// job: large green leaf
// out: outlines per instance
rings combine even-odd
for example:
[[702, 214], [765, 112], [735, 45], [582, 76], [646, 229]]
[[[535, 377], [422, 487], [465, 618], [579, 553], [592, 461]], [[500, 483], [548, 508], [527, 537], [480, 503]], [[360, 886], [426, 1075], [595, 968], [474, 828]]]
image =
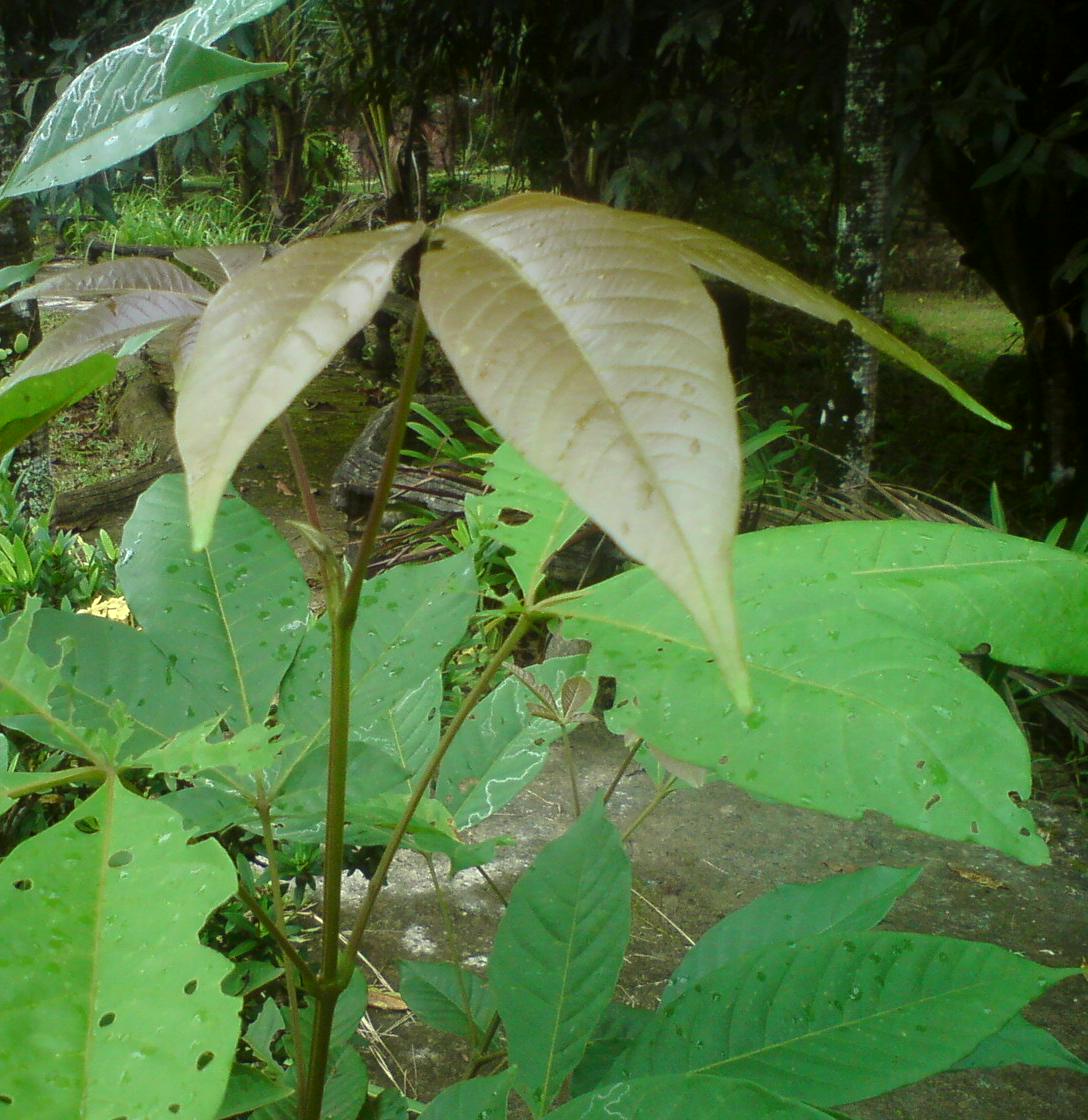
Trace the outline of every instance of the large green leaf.
[[21, 369], [0, 381], [0, 455], [4, 454], [62, 410], [113, 379], [117, 371], [116, 358], [106, 354], [97, 354], [67, 368], [54, 370], [44, 374], [24, 374]]
[[[352, 636], [352, 707], [350, 738], [362, 744], [372, 740], [388, 744], [391, 724], [400, 705], [432, 676], [464, 633], [476, 602], [477, 589], [472, 557], [463, 553], [427, 565], [401, 565], [366, 582], [361, 592], [359, 620]], [[306, 745], [297, 757], [296, 767], [303, 765], [306, 754], [324, 748], [328, 734], [330, 644], [327, 624], [321, 619], [306, 634], [281, 688], [279, 721], [292, 732], [303, 737]], [[290, 775], [283, 774], [278, 784], [290, 789]], [[426, 718], [427, 712], [413, 712], [413, 718]]]
[[969, 1054], [952, 1067], [956, 1069], [978, 1069], [1003, 1067], [1020, 1064], [1042, 1067], [1070, 1069], [1088, 1075], [1088, 1064], [1069, 1051], [1049, 1032], [1028, 1022], [1020, 1015], [1016, 1015], [997, 1032], [987, 1037]]
[[233, 893], [235, 877], [229, 856], [215, 843], [191, 845], [176, 816], [161, 805], [129, 792], [113, 779], [63, 821], [21, 845], [0, 866], [0, 940], [5, 947], [0, 962], [0, 1094], [14, 1116], [66, 1120], [76, 1117], [171, 1117], [207, 1120], [215, 1117], [231, 1069], [240, 1023], [240, 1001], [223, 995], [219, 986], [231, 962], [199, 944], [197, 935], [209, 912]]
[[243, 454], [262, 431], [320, 371], [349, 338], [371, 320], [389, 289], [398, 260], [422, 236], [423, 225], [397, 225], [376, 231], [301, 241], [264, 262], [248, 268], [219, 290], [208, 305], [196, 337], [177, 369], [176, 435], [188, 482], [194, 547], [207, 545], [219, 499]]
[[420, 1116], [420, 1120], [506, 1120], [508, 1098], [515, 1074], [510, 1069], [496, 1075], [458, 1082], [448, 1087], [426, 1106]]
[[[144, 633], [124, 625], [98, 617], [44, 608], [35, 613], [29, 640], [30, 649], [52, 666], [63, 658], [49, 702], [53, 717], [73, 726], [109, 730], [115, 727], [118, 705], [130, 719], [131, 735], [124, 747], [126, 755], [156, 746], [199, 721], [218, 713], [202, 706], [190, 683]], [[24, 716], [6, 722], [44, 742], [67, 750], [69, 739], [52, 720]]]
[[[564, 604], [564, 634], [591, 639], [590, 673], [616, 676], [639, 704], [619, 703], [609, 719], [615, 730], [634, 730], [673, 755], [761, 795], [852, 818], [871, 808], [908, 827], [946, 837], [991, 845], [1033, 864], [1047, 861], [1046, 849], [1027, 812], [1008, 795], [1026, 798], [1030, 790], [1029, 756], [1023, 737], [998, 695], [961, 663], [960, 655], [984, 643], [1002, 660], [1066, 672], [1088, 671], [1088, 561], [1057, 549], [977, 529], [910, 522], [862, 522], [770, 530], [740, 537], [736, 557], [737, 598], [759, 709], [746, 719], [737, 712], [707, 663], [712, 653], [680, 606], [647, 571], [625, 573]], [[797, 727], [806, 728], [804, 750], [798, 744]]]
[[874, 1096], [948, 1068], [1049, 987], [1079, 970], [1045, 968], [997, 946], [914, 934], [862, 932], [846, 940], [831, 934], [750, 954], [701, 977], [698, 984], [661, 1011], [618, 1061], [613, 1080], [652, 1074], [695, 1072], [750, 1080], [817, 1105], [837, 1105]]
[[75, 78], [41, 121], [0, 193], [0, 197], [30, 193], [77, 181], [140, 153], [164, 137], [183, 132], [203, 120], [225, 93], [284, 70], [281, 64], [254, 64], [205, 48], [236, 25], [255, 19], [280, 6], [284, 0], [202, 0], [184, 12], [161, 23], [144, 39], [104, 55]]
[[198, 302], [203, 302], [210, 298], [211, 293], [170, 262], [151, 257], [132, 257], [109, 260], [82, 268], [61, 270], [30, 286], [23, 288], [1, 304], [21, 300], [60, 296], [86, 299], [135, 292], [165, 292], [187, 297]]
[[752, 1082], [691, 1074], [675, 1076], [636, 1077], [621, 1084], [615, 1084], [577, 1098], [548, 1115], [554, 1120], [826, 1120], [826, 1114], [799, 1101], [785, 1099]]
[[662, 1007], [674, 1001], [707, 974], [751, 952], [760, 951], [775, 943], [789, 943], [827, 933], [849, 934], [866, 931], [882, 920], [896, 899], [917, 880], [921, 868], [902, 869], [875, 866], [844, 875], [837, 875], [812, 884], [784, 884], [721, 920], [700, 938], [674, 971], [662, 995]]
[[264, 516], [236, 496], [227, 496], [220, 505], [217, 541], [196, 553], [190, 552], [182, 478], [174, 475], [161, 478], [142, 495], [124, 531], [118, 576], [125, 595], [142, 628], [192, 684], [202, 711], [211, 703], [237, 727], [263, 720], [306, 628], [310, 592], [295, 553]]
[[721, 234], [687, 223], [657, 216], [652, 217], [617, 211], [617, 221], [630, 223], [642, 236], [651, 236], [668, 245], [691, 265], [732, 282], [754, 293], [834, 325], [847, 322], [855, 333], [871, 346], [932, 381], [968, 410], [1003, 428], [1009, 427], [943, 374], [928, 360], [871, 320], [825, 292], [809, 284], [780, 266]]
[[[548, 758], [552, 744], [563, 732], [559, 724], [529, 711], [541, 702], [517, 677], [509, 677], [483, 700], [464, 723], [442, 763], [437, 794], [451, 809], [458, 828], [471, 828], [504, 807], [534, 778]], [[584, 673], [585, 657], [555, 658], [525, 670], [539, 683], [556, 695], [566, 680]]]
[[445, 962], [401, 961], [400, 966], [400, 994], [414, 1014], [430, 1026], [467, 1039], [481, 1039], [495, 1010], [494, 1000], [479, 976], [454, 964]]
[[[585, 515], [559, 487], [529, 466], [511, 444], [505, 443], [495, 451], [492, 465], [482, 479], [489, 492], [481, 496], [469, 495], [466, 499], [466, 509], [471, 505], [475, 516], [486, 528], [487, 535], [510, 548], [509, 565], [526, 597], [534, 593], [550, 559], [585, 522]], [[504, 519], [505, 512], [511, 510], [527, 514], [527, 520], [517, 521]]]
[[31, 377], [70, 366], [95, 354], [115, 351], [125, 340], [196, 318], [203, 308], [188, 296], [166, 291], [141, 291], [119, 295], [68, 319], [48, 333], [43, 340], [18, 367], [17, 376]]
[[560, 484], [570, 497], [632, 556], [648, 564], [693, 612], [731, 688], [747, 707], [749, 692], [733, 615], [728, 561], [739, 509], [740, 459], [733, 390], [717, 312], [692, 269], [674, 251], [604, 208], [546, 195], [521, 195], [447, 219], [421, 264], [421, 304], [466, 390], [487, 418], [535, 467]]
[[599, 797], [566, 834], [545, 847], [518, 883], [497, 932], [489, 966], [489, 981], [506, 1032], [509, 1061], [518, 1068], [517, 1079], [537, 1114], [545, 1110], [583, 1054], [597, 1020], [610, 1002], [623, 960], [630, 927], [630, 865], [616, 830], [608, 821]]
[[[16, 265], [11, 265], [0, 267], [0, 293], [13, 285], [23, 283], [31, 279], [44, 264], [48, 262], [49, 257], [45, 257]], [[5, 304], [11, 300], [5, 300]]]

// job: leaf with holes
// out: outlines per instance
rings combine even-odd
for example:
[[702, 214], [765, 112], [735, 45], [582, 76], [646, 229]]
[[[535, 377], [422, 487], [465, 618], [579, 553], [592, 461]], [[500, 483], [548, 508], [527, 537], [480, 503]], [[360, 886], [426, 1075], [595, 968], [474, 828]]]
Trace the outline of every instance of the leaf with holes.
[[0, 381], [0, 456], [16, 446], [27, 436], [45, 424], [56, 414], [112, 380], [117, 373], [117, 360], [108, 354], [97, 354], [66, 368], [51, 370], [44, 373], [23, 373], [21, 369]]
[[252, 64], [206, 48], [233, 28], [276, 9], [284, 0], [202, 0], [187, 10], [160, 23], [142, 40], [110, 52], [90, 65], [70, 83], [39, 124], [0, 193], [0, 197], [33, 193], [82, 179], [143, 152], [164, 137], [186, 131], [208, 116], [224, 93], [283, 71], [283, 64]]
[[862, 932], [846, 940], [834, 933], [791, 944], [778, 944], [740, 958], [708, 974], [660, 1012], [620, 1058], [611, 1077], [689, 1072], [753, 1080], [775, 1092], [797, 1096], [816, 1105], [834, 1106], [871, 1097], [949, 1068], [1034, 998], [1078, 969], [1049, 969], [993, 945], [904, 933]]
[[236, 728], [263, 720], [299, 645], [309, 611], [309, 588], [294, 552], [265, 517], [235, 495], [222, 501], [217, 523], [219, 536], [209, 547], [194, 554], [189, 547], [183, 481], [179, 475], [161, 477], [141, 497], [124, 531], [118, 574], [122, 590], [144, 632], [192, 684], [200, 710], [216, 709]]
[[497, 933], [489, 967], [489, 980], [507, 1037], [509, 1060], [518, 1069], [517, 1082], [537, 1115], [545, 1111], [582, 1056], [596, 1023], [612, 997], [628, 940], [630, 920], [630, 865], [616, 829], [607, 821], [600, 797], [565, 834], [545, 847], [515, 887]]
[[[1088, 672], [1088, 560], [1052, 547], [969, 527], [906, 522], [859, 522], [769, 530], [740, 537], [736, 557], [737, 599], [760, 708], [747, 719], [739, 714], [719, 684], [709, 648], [683, 610], [647, 571], [624, 573], [563, 604], [564, 635], [590, 639], [589, 673], [618, 677], [622, 693], [608, 721], [614, 730], [635, 732], [651, 743], [668, 743], [670, 754], [760, 795], [848, 817], [876, 809], [900, 824], [939, 836], [988, 844], [1030, 863], [1047, 862], [1046, 847], [1020, 803], [1031, 791], [1029, 756], [1022, 734], [1002, 699], [959, 658], [984, 643], [1003, 662], [1063, 672]], [[798, 726], [806, 727], [805, 748], [798, 750]], [[1055, 617], [1067, 620], [1060, 628], [1044, 623]]]
[[219, 988], [231, 962], [199, 944], [198, 933], [209, 913], [233, 893], [236, 878], [228, 855], [214, 842], [190, 845], [176, 815], [158, 803], [139, 797], [113, 778], [65, 819], [19, 846], [0, 866], [0, 937], [6, 949], [0, 962], [0, 1097], [14, 1106], [11, 1114], [61, 1120], [79, 1116], [153, 1116], [214, 1117], [229, 1077], [239, 1030], [241, 1001], [225, 996]]
[[178, 447], [185, 466], [195, 549], [207, 545], [219, 499], [246, 450], [269, 423], [279, 416], [349, 338], [370, 321], [391, 286], [394, 268], [402, 255], [421, 238], [423, 225], [394, 225], [381, 230], [298, 242], [269, 260], [249, 268], [221, 288], [208, 305], [196, 338], [175, 374], [178, 395], [175, 424]]
[[421, 264], [421, 302], [430, 324], [468, 392], [488, 420], [535, 467], [553, 480], [630, 555], [650, 566], [692, 612], [738, 701], [746, 708], [750, 697], [733, 615], [729, 558], [738, 514], [741, 465], [733, 392], [717, 311], [692, 269], [669, 247], [607, 209], [549, 195], [521, 195], [450, 218], [440, 228]]

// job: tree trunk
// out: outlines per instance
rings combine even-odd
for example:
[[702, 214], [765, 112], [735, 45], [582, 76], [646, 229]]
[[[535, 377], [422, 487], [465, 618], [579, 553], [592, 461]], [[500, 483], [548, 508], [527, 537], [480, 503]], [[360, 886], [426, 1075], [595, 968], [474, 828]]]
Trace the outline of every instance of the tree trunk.
[[[48, 428], [42, 427], [26, 439], [16, 450], [12, 467], [13, 476], [20, 479], [19, 494], [29, 513], [34, 517], [47, 512], [54, 497], [49, 455]], [[13, 102], [14, 81], [4, 28], [0, 25], [0, 182], [4, 181], [17, 160], [21, 146], [21, 137], [16, 130]], [[17, 198], [0, 213], [0, 267], [24, 262], [32, 259], [34, 246], [28, 219], [29, 206], [23, 198]], [[10, 347], [21, 332], [33, 346], [41, 337], [36, 301], [10, 303], [0, 310], [0, 346]], [[10, 365], [0, 362], [0, 377], [11, 373]]]
[[[889, 213], [891, 162], [894, 6], [882, 0], [855, 0], [851, 7], [843, 96], [834, 269], [836, 293], [844, 302], [874, 319], [883, 312], [884, 275], [890, 226]], [[819, 417], [821, 445], [838, 457], [828, 475], [845, 487], [865, 486], [870, 473], [876, 413], [879, 361], [875, 351], [852, 334], [843, 339], [827, 379], [827, 390]]]

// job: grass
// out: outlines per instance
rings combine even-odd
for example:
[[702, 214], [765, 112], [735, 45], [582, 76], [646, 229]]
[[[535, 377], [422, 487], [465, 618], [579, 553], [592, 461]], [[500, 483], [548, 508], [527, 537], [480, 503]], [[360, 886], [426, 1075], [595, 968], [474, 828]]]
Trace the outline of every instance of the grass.
[[54, 484], [59, 492], [66, 492], [123, 475], [152, 461], [151, 449], [139, 442], [133, 447], [127, 444], [111, 430], [114, 401], [117, 391], [113, 386], [106, 386], [56, 416], [50, 424], [50, 454]]

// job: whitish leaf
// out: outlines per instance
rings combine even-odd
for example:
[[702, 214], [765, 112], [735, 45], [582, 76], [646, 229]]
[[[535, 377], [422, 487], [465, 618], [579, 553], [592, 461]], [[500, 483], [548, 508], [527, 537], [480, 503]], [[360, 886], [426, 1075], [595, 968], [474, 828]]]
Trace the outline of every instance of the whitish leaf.
[[691, 1074], [672, 1076], [637, 1077], [576, 1098], [548, 1115], [553, 1120], [725, 1120], [826, 1120], [826, 1114], [802, 1102], [783, 1098], [756, 1084], [746, 1081]]
[[[531, 691], [519, 680], [510, 676], [481, 702], [462, 726], [442, 763], [437, 794], [451, 809], [458, 828], [471, 828], [504, 807], [535, 777], [549, 756], [551, 744], [562, 734], [562, 727], [552, 720], [529, 714], [535, 700]], [[585, 657], [554, 658], [526, 670], [533, 678], [555, 692], [568, 679], [584, 672]]]
[[942, 388], [962, 406], [999, 427], [1009, 427], [937, 369], [934, 365], [903, 342], [852, 308], [749, 249], [719, 234], [688, 223], [667, 218], [617, 211], [618, 220], [629, 223], [643, 235], [653, 237], [670, 246], [691, 265], [734, 283], [754, 293], [832, 324], [847, 322], [857, 335], [876, 349], [900, 362]]
[[77, 315], [73, 315], [48, 333], [42, 341], [17, 368], [16, 376], [29, 377], [73, 365], [92, 355], [115, 350], [124, 340], [134, 335], [199, 316], [203, 307], [187, 296], [165, 291], [149, 292], [133, 292], [109, 298], [104, 302]]
[[939, 1072], [970, 1052], [999, 1025], [1060, 980], [1077, 973], [1076, 969], [1049, 969], [995, 946], [924, 935], [864, 932], [845, 940], [830, 934], [793, 945], [778, 945], [746, 956], [702, 977], [699, 983], [658, 1014], [618, 1062], [614, 1076], [692, 1072], [753, 1080], [773, 1091], [797, 1096], [816, 1105], [834, 1106], [874, 1096]]
[[142, 495], [124, 531], [118, 575], [124, 594], [144, 631], [190, 681], [203, 711], [211, 704], [237, 728], [263, 720], [304, 633], [309, 609], [309, 589], [295, 553], [266, 518], [235, 495], [223, 499], [218, 520], [219, 537], [210, 547], [194, 553], [189, 550], [182, 477], [175, 475], [162, 477]]
[[117, 364], [113, 356], [98, 354], [68, 367], [37, 374], [27, 374], [20, 369], [14, 374], [0, 380], [0, 455], [4, 454], [62, 410], [113, 379], [117, 371]]
[[421, 238], [422, 224], [393, 226], [383, 230], [300, 242], [261, 264], [247, 269], [215, 295], [209, 304], [195, 342], [177, 374], [178, 397], [175, 422], [178, 445], [186, 470], [195, 549], [207, 545], [218, 501], [242, 455], [261, 432], [321, 370], [341, 346], [374, 316], [391, 284], [394, 269], [402, 254]]
[[788, 943], [827, 933], [849, 934], [866, 931], [883, 919], [892, 905], [917, 879], [921, 868], [901, 869], [877, 866], [847, 874], [834, 876], [812, 884], [787, 884], [779, 887], [718, 922], [700, 938], [674, 971], [661, 997], [662, 1007], [674, 1001], [707, 974], [754, 951], [759, 951], [776, 942]]
[[[491, 492], [480, 496], [466, 496], [466, 506], [471, 505], [476, 519], [484, 526], [487, 535], [510, 548], [509, 564], [524, 594], [528, 596], [535, 592], [550, 559], [586, 521], [585, 516], [564, 491], [528, 465], [511, 444], [505, 443], [495, 450], [492, 465], [482, 479]], [[526, 515], [524, 520], [507, 519], [508, 510]]]
[[163, 292], [184, 296], [197, 302], [204, 302], [210, 298], [211, 293], [178, 268], [167, 261], [149, 257], [134, 257], [106, 261], [83, 268], [62, 270], [33, 285], [23, 289], [6, 301], [63, 297], [91, 298], [137, 292]]
[[239, 1030], [240, 1001], [223, 995], [219, 988], [231, 962], [199, 944], [198, 933], [210, 911], [231, 895], [236, 881], [229, 856], [214, 842], [190, 846], [175, 814], [112, 780], [58, 824], [22, 844], [0, 865], [0, 936], [6, 949], [0, 962], [3, 1007], [0, 1011], [0, 1093], [15, 1115], [68, 1120], [73, 1117], [158, 1116], [214, 1117], [227, 1083]]
[[523, 195], [456, 216], [444, 223], [422, 262], [422, 303], [426, 316], [471, 397], [491, 423], [537, 468], [562, 486], [572, 499], [633, 557], [646, 563], [692, 612], [739, 703], [750, 706], [747, 677], [739, 649], [731, 600], [730, 553], [739, 507], [740, 460], [734, 397], [717, 311], [696, 276], [675, 251], [606, 208], [543, 195]]
[[[1088, 560], [1057, 549], [968, 527], [906, 522], [870, 522], [796, 527], [743, 535], [738, 542], [736, 569], [738, 603], [760, 708], [746, 720], [737, 713], [706, 662], [710, 652], [691, 623], [647, 572], [624, 573], [565, 604], [564, 634], [591, 640], [590, 673], [616, 676], [639, 703], [616, 704], [609, 725], [669, 746], [670, 753], [763, 796], [854, 818], [871, 808], [901, 824], [937, 835], [991, 845], [1032, 864], [1047, 861], [1046, 847], [1010, 791], [1026, 800], [1032, 781], [1024, 737], [1001, 699], [959, 657], [985, 643], [1000, 661], [1071, 673], [1088, 672]], [[1060, 628], [1041, 624], [1052, 617], [1067, 620]], [[797, 727], [807, 729], [803, 750], [798, 747]]]
[[235, 278], [243, 272], [264, 260], [266, 251], [263, 245], [244, 243], [232, 245], [190, 247], [174, 250], [175, 259], [208, 277], [217, 286]]
[[279, 64], [252, 64], [205, 48], [232, 28], [280, 7], [283, 0], [202, 0], [188, 10], [159, 24], [147, 37], [135, 43], [107, 53], [76, 77], [39, 124], [0, 194], [10, 196], [40, 191], [82, 179], [142, 152], [162, 138], [185, 131], [206, 118], [222, 95], [250, 82], [283, 71]]
[[1066, 1068], [1088, 1075], [1088, 1064], [1069, 1051], [1049, 1032], [1028, 1022], [1020, 1015], [1016, 1015], [998, 1032], [984, 1039], [977, 1048], [952, 1067], [956, 1069], [978, 1069], [1003, 1067], [1020, 1064], [1049, 1068]]
[[599, 797], [566, 834], [545, 847], [514, 889], [509, 906], [498, 929], [489, 966], [489, 980], [507, 1036], [509, 1060], [518, 1069], [517, 1080], [531, 1099], [535, 1113], [544, 1112], [582, 1055], [596, 1023], [612, 997], [628, 939], [630, 918], [630, 866], [617, 833], [606, 817]]
[[[30, 649], [50, 665], [59, 666], [50, 702], [52, 714], [65, 725], [111, 731], [115, 726], [119, 706], [130, 721], [131, 735], [125, 745], [125, 757], [158, 745], [197, 722], [218, 714], [218, 708], [201, 707], [191, 684], [142, 631], [102, 618], [43, 608], [35, 613], [29, 641]], [[50, 745], [68, 749], [67, 732], [50, 721], [35, 717], [11, 718], [10, 724]]]
[[446, 962], [402, 961], [400, 965], [400, 994], [413, 1012], [428, 1025], [466, 1039], [482, 1039], [495, 1008], [494, 1001], [480, 977], [467, 970]]
[[426, 1106], [420, 1116], [420, 1120], [506, 1120], [508, 1098], [514, 1078], [514, 1071], [507, 1070], [497, 1075], [458, 1082], [444, 1090]]

